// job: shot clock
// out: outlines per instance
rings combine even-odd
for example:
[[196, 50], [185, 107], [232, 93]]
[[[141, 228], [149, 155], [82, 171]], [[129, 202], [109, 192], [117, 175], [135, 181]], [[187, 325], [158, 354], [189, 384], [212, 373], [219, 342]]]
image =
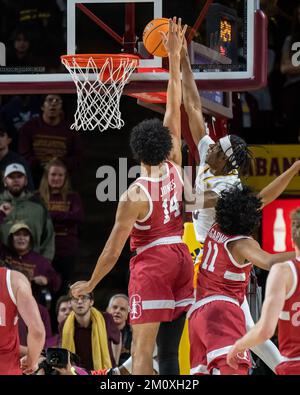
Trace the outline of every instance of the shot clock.
[[212, 4], [207, 15], [206, 21], [207, 39], [207, 46], [213, 49], [218, 52], [222, 55], [227, 57], [231, 59], [233, 64], [237, 61], [238, 55], [238, 41], [237, 26], [238, 18], [236, 10], [230, 8], [217, 3], [216, 4]]

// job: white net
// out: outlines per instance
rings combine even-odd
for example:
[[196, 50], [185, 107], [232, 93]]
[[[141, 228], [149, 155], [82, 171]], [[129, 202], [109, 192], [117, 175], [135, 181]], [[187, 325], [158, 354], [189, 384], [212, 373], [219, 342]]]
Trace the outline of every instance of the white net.
[[82, 59], [78, 60], [80, 55], [70, 56], [62, 57], [62, 62], [70, 73], [76, 86], [77, 92], [77, 109], [74, 115], [74, 122], [70, 128], [77, 130], [92, 130], [96, 129], [103, 131], [109, 128], [115, 129], [119, 129], [124, 126], [124, 122], [121, 118], [120, 106], [120, 100], [124, 87], [132, 73], [138, 64], [138, 59], [124, 55], [124, 57], [116, 59], [109, 57], [105, 58], [102, 65], [98, 66], [92, 55], [84, 62], [84, 67], [82, 64]]

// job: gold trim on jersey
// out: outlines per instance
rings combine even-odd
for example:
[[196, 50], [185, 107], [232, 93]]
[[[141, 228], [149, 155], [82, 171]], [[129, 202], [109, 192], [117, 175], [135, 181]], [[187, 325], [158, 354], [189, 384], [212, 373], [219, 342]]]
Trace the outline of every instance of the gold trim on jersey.
[[[238, 176], [238, 171], [235, 169], [230, 172], [230, 173], [223, 175], [209, 176], [205, 178], [203, 178], [202, 182], [206, 182], [211, 179], [222, 178], [232, 176]], [[197, 176], [197, 178], [202, 175], [209, 170], [210, 170], [210, 166], [208, 165], [207, 164]]]

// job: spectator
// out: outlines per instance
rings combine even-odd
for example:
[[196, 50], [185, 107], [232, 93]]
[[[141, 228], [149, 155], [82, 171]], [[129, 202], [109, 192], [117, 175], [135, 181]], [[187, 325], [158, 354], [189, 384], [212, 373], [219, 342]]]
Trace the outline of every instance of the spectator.
[[18, 151], [18, 147], [19, 131], [22, 126], [31, 119], [40, 115], [41, 109], [41, 98], [36, 95], [18, 95], [16, 96], [12, 96], [9, 101], [2, 106], [0, 114], [7, 131], [12, 139], [10, 146], [11, 150]]
[[64, 119], [63, 106], [63, 102], [60, 95], [50, 94], [45, 97], [42, 107], [42, 115], [32, 119], [23, 126], [20, 131], [19, 146], [19, 153], [27, 159], [31, 167], [35, 185], [38, 187], [43, 173], [44, 166], [52, 159], [57, 158], [64, 160], [68, 169], [71, 173], [78, 168], [82, 151], [81, 144], [78, 134], [71, 132], [68, 125]]
[[62, 295], [58, 300], [56, 304], [56, 307], [57, 321], [59, 325], [63, 323], [72, 311], [71, 298], [69, 295]]
[[110, 314], [106, 313], [102, 313], [93, 307], [94, 301], [93, 293], [82, 295], [78, 298], [71, 297], [72, 311], [64, 323], [62, 333], [62, 347], [65, 348], [79, 356], [83, 368], [90, 370], [108, 369], [116, 366], [115, 360], [119, 356], [115, 356], [110, 346], [112, 342], [115, 345], [120, 344], [120, 332], [114, 322]]
[[12, 269], [17, 270], [25, 274], [31, 283], [33, 292], [37, 302], [43, 305], [45, 304], [43, 291], [46, 287], [51, 292], [55, 292], [59, 289], [61, 282], [60, 276], [58, 274], [54, 269], [48, 260], [38, 253], [32, 250], [33, 238], [31, 230], [25, 223], [18, 222], [13, 225], [9, 231], [8, 248], [4, 248], [4, 255], [3, 259], [10, 265]]
[[0, 239], [4, 245], [8, 245], [9, 232], [14, 222], [25, 222], [31, 230], [33, 241], [33, 250], [51, 261], [54, 256], [54, 232], [52, 222], [47, 210], [41, 202], [39, 198], [33, 195], [33, 193], [27, 191], [27, 178], [24, 166], [15, 163], [6, 167], [4, 174], [4, 183], [5, 189], [3, 193], [0, 193], [0, 204], [7, 203], [11, 206], [12, 210], [5, 218], [0, 230]]
[[127, 321], [129, 313], [129, 299], [127, 295], [123, 294], [117, 294], [112, 296], [110, 300], [107, 308], [107, 312], [111, 314], [114, 321], [121, 333], [121, 341], [122, 347], [120, 356], [118, 364], [121, 365], [131, 356], [130, 349], [131, 351], [132, 333], [131, 328]]
[[78, 236], [78, 227], [83, 219], [83, 209], [80, 197], [77, 193], [71, 190], [70, 181], [67, 169], [64, 163], [61, 160], [55, 159], [49, 162], [46, 166], [39, 190], [40, 196], [48, 210], [53, 222], [55, 233], [55, 257], [53, 263], [54, 268], [62, 275], [62, 286], [60, 292], [63, 294], [68, 292], [68, 286], [73, 276], [75, 264], [76, 256], [78, 252], [79, 241]]
[[29, 31], [27, 31], [23, 28], [19, 27], [20, 28], [15, 29], [7, 46], [7, 51], [6, 66], [22, 66], [24, 67], [29, 66], [37, 66], [37, 61], [33, 55], [32, 40]]
[[294, 66], [292, 63], [292, 57], [295, 53], [292, 49], [293, 44], [300, 41], [300, 6], [298, 3], [294, 13], [291, 35], [287, 36], [284, 43], [282, 51], [281, 68], [281, 72], [286, 75], [286, 80], [283, 92], [283, 111], [286, 124], [286, 129], [289, 131], [284, 136], [285, 143], [299, 143], [299, 135], [300, 119], [299, 121], [300, 104], [298, 95], [300, 90], [300, 66]]
[[4, 28], [7, 38], [7, 32], [11, 32], [17, 25], [31, 32], [34, 42], [35, 49], [40, 58], [46, 59], [46, 68], [50, 71], [59, 65], [59, 55], [61, 54], [62, 42], [62, 15], [60, 10], [55, 1], [25, 0], [16, 0], [12, 1], [4, 0], [5, 6], [6, 20], [4, 20], [5, 28]]
[[70, 296], [68, 295], [63, 295], [57, 300], [56, 305], [56, 310], [55, 308], [58, 327], [56, 332], [47, 342], [46, 347], [60, 347], [61, 345], [61, 327], [63, 323], [67, 318], [71, 312], [72, 311], [71, 300]]
[[[5, 168], [9, 165], [14, 163], [18, 163], [24, 166], [27, 176], [28, 183], [27, 190], [34, 191], [34, 186], [30, 168], [26, 160], [18, 154], [10, 150], [9, 146], [12, 140], [11, 136], [9, 135], [8, 130], [3, 123], [0, 122], [0, 164], [1, 176], [3, 175]], [[1, 179], [1, 191], [4, 187], [2, 181], [2, 176]]]

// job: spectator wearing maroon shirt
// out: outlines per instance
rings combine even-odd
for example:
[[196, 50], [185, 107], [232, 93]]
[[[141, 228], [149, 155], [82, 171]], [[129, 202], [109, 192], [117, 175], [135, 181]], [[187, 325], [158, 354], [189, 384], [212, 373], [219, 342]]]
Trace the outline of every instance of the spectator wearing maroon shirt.
[[49, 339], [47, 340], [46, 347], [61, 347], [61, 332], [64, 321], [65, 321], [72, 310], [71, 301], [71, 297], [68, 295], [63, 295], [57, 300], [55, 310], [58, 327], [55, 334]]
[[74, 270], [76, 256], [78, 252], [79, 241], [78, 234], [78, 228], [83, 219], [83, 208], [79, 194], [71, 190], [70, 180], [66, 166], [60, 159], [53, 159], [46, 166], [39, 190], [40, 197], [43, 201], [47, 208], [52, 220], [55, 232], [55, 255], [53, 263], [54, 268], [62, 275], [62, 286], [60, 290], [60, 294], [64, 294], [68, 292], [68, 286], [72, 278]]
[[25, 169], [22, 164], [14, 163], [6, 167], [4, 174], [4, 183], [5, 189], [3, 193], [0, 193], [0, 204], [4, 203], [12, 209], [6, 215], [0, 230], [0, 238], [4, 245], [8, 244], [9, 231], [12, 225], [16, 222], [25, 222], [30, 229], [33, 237], [33, 250], [41, 254], [46, 258], [52, 261], [55, 252], [54, 247], [55, 242], [53, 225], [49, 213], [38, 197], [27, 191], [27, 178]]
[[[25, 223], [17, 222], [11, 228], [9, 232], [8, 247], [2, 246], [1, 251], [2, 259], [9, 264], [12, 269], [17, 270], [25, 274], [31, 283], [34, 295], [38, 303], [44, 304], [43, 289], [47, 288], [51, 292], [55, 292], [60, 288], [61, 280], [59, 275], [52, 266], [49, 260], [45, 258], [40, 254], [32, 250], [32, 234], [30, 228]], [[3, 217], [3, 212], [1, 212], [1, 217]]]
[[[80, 357], [81, 367], [82, 367], [88, 370], [103, 369], [105, 366], [97, 368], [93, 359], [94, 354], [93, 345], [96, 341], [100, 342], [100, 338], [96, 339], [93, 339], [93, 325], [97, 325], [97, 320], [92, 319], [97, 315], [101, 315], [104, 320], [104, 332], [99, 333], [99, 336], [106, 336], [105, 344], [107, 342], [108, 351], [112, 367], [116, 367], [116, 361], [119, 357], [119, 353], [121, 349], [120, 336], [120, 332], [112, 317], [109, 313], [105, 312], [102, 313], [93, 307], [94, 301], [93, 293], [89, 293], [78, 298], [71, 297], [71, 301], [72, 311], [64, 322], [62, 330], [62, 347], [74, 352]], [[74, 343], [74, 349], [72, 350], [67, 346]], [[67, 326], [69, 329], [65, 330]]]
[[54, 94], [48, 94], [45, 98], [42, 108], [42, 115], [32, 119], [25, 124], [20, 130], [19, 145], [19, 153], [26, 158], [31, 167], [35, 185], [38, 186], [43, 173], [44, 166], [51, 160], [55, 158], [63, 159], [67, 167], [71, 174], [79, 165], [82, 152], [81, 143], [78, 135], [70, 130], [68, 123], [64, 120], [63, 103], [61, 96]]

